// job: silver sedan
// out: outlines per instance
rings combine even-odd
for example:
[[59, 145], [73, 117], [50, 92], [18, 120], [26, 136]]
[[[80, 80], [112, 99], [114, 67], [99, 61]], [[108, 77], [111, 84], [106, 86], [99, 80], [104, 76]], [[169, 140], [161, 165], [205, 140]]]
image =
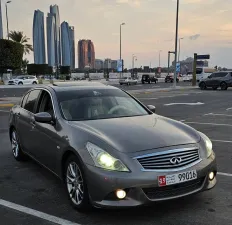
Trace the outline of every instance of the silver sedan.
[[127, 77], [124, 78], [119, 80], [119, 84], [122, 85], [124, 84], [129, 85], [135, 85], [139, 82], [138, 81], [137, 79], [132, 79], [131, 77], [125, 78]]
[[216, 177], [217, 171], [216, 158], [212, 147], [212, 143], [207, 136], [180, 122], [155, 114], [155, 106], [146, 106], [140, 103], [137, 99], [120, 89], [110, 86], [101, 85], [95, 86], [78, 82], [80, 86], [68, 86], [64, 84], [35, 88], [29, 91], [24, 95], [20, 104], [13, 107], [10, 113], [9, 131], [13, 155], [18, 161], [31, 157], [64, 181], [68, 198], [74, 207], [79, 210], [86, 210], [92, 206], [101, 207], [129, 207], [143, 205], [160, 201], [178, 198], [211, 189], [216, 185]]

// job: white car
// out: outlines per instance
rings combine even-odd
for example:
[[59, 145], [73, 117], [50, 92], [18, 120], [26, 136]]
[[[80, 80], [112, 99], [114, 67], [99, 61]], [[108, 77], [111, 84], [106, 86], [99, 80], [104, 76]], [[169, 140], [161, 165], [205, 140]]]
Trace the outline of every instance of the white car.
[[192, 73], [188, 73], [188, 74], [183, 76], [183, 81], [186, 82], [191, 82], [193, 78], [193, 77]]
[[128, 85], [132, 85], [133, 83], [135, 86], [138, 82], [138, 80], [137, 79], [133, 79], [130, 77], [125, 77], [121, 79], [120, 78], [119, 83], [120, 85], [124, 84]]
[[18, 76], [15, 78], [8, 81], [8, 85], [29, 85], [34, 84], [32, 85], [38, 84], [38, 78], [37, 80], [36, 76], [24, 75], [26, 76]]

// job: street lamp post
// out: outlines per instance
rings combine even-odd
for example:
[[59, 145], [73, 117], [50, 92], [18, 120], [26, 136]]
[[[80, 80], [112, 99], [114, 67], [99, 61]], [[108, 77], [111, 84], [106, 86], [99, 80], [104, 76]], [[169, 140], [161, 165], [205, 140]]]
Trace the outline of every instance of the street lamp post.
[[7, 28], [7, 35], [9, 41], [9, 29], [8, 16], [8, 9], [7, 4], [11, 3], [11, 1], [7, 1], [5, 5], [6, 9], [6, 14]]
[[177, 73], [176, 69], [177, 61], [177, 53], [178, 37], [178, 31], [179, 15], [179, 0], [177, 0], [177, 4], [176, 17], [176, 27], [175, 42], [175, 54], [174, 69], [174, 86], [172, 87], [176, 88], [176, 81]]
[[[122, 26], [126, 24], [125, 23], [121, 23], [120, 26], [120, 63], [122, 59], [122, 42], [121, 44], [122, 40], [121, 41], [122, 37], [121, 39], [122, 33]], [[122, 70], [123, 70], [123, 64], [122, 66]], [[120, 76], [121, 78], [121, 74], [120, 72]], [[123, 72], [124, 71], [122, 71], [122, 72]]]
[[161, 65], [161, 57], [160, 52], [161, 54], [162, 50], [159, 50], [159, 68]]
[[179, 49], [178, 58], [178, 62], [180, 62], [180, 56], [181, 44], [181, 40], [185, 39], [183, 38], [179, 38]]
[[132, 77], [134, 77], [134, 60], [137, 60], [137, 58], [133, 53], [132, 58]]

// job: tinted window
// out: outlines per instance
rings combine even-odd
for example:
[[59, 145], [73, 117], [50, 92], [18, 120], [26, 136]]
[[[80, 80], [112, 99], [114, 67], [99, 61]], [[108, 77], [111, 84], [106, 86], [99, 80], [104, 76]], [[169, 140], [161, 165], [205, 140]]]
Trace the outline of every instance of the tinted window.
[[204, 71], [203, 70], [202, 68], [196, 68], [196, 74], [200, 74]]
[[58, 98], [60, 105], [62, 111], [64, 116], [68, 120], [73, 120], [77, 121], [84, 120], [89, 120], [106, 119], [124, 117], [129, 117], [147, 115], [149, 114], [145, 108], [132, 98], [124, 92], [120, 90], [103, 90], [97, 89], [95, 90], [83, 90], [67, 91], [58, 93]]
[[42, 96], [41, 94], [40, 102], [37, 108], [36, 112], [47, 112], [51, 114], [51, 116], [54, 116], [54, 112], [52, 102], [52, 100], [49, 93], [47, 91], [43, 91]]
[[21, 107], [24, 108], [28, 97], [30, 95], [28, 94], [23, 97]]
[[24, 108], [29, 111], [32, 112], [34, 112], [34, 108], [38, 97], [40, 93], [40, 90], [34, 90], [30, 92], [26, 103]]
[[220, 73], [216, 73], [214, 77], [219, 77], [217, 78], [224, 77], [229, 73], [222, 72]]

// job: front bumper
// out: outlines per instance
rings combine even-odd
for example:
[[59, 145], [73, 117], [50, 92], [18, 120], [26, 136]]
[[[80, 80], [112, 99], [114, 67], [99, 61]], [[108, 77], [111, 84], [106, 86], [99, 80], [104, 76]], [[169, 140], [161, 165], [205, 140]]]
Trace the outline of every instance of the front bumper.
[[[164, 173], [165, 172], [149, 171], [141, 171], [137, 173], [116, 172], [108, 171], [88, 165], [86, 167], [86, 175], [90, 197], [93, 205], [97, 207], [109, 208], [112, 207], [131, 207], [151, 204], [154, 202], [175, 199], [211, 189], [215, 186], [217, 181], [216, 179], [217, 167], [214, 152], [208, 159], [204, 159], [199, 163], [187, 169], [178, 171], [178, 173], [184, 172], [192, 170], [197, 170], [197, 180], [186, 182], [181, 184], [177, 184], [164, 187], [158, 187], [158, 176], [174, 174], [177, 173], [172, 171]], [[126, 198], [122, 200], [118, 200], [115, 195], [116, 189], [124, 189], [127, 194]], [[211, 182], [208, 177], [210, 172], [215, 172], [215, 177]]]

